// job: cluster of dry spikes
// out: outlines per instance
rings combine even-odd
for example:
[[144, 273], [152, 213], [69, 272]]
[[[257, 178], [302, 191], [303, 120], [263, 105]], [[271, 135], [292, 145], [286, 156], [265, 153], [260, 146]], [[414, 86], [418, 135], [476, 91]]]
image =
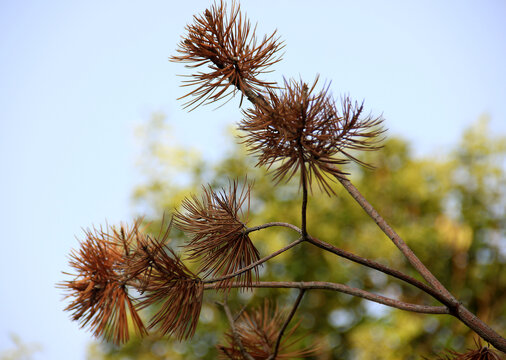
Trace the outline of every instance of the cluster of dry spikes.
[[[193, 73], [184, 85], [192, 87], [186, 106], [193, 108], [237, 94], [250, 100], [251, 107], [244, 111], [239, 127], [243, 134], [242, 141], [258, 159], [258, 166], [273, 167], [274, 180], [279, 181], [299, 177], [301, 193], [301, 226], [279, 222], [247, 227], [250, 185], [232, 181], [228, 188], [217, 191], [204, 186], [202, 196], [185, 199], [181, 208], [156, 236], [142, 232], [140, 219], [131, 226], [110, 227], [88, 230], [79, 250], [71, 253], [70, 265], [76, 272], [71, 280], [60, 283], [72, 299], [66, 310], [71, 311], [73, 319], [90, 328], [95, 336], [117, 343], [129, 340], [129, 328], [133, 327], [140, 337], [152, 329], [182, 339], [190, 339], [196, 330], [205, 290], [222, 291], [224, 299], [222, 305], [230, 325], [224, 344], [217, 346], [221, 356], [230, 359], [269, 359], [311, 356], [318, 352], [318, 347], [294, 349], [295, 340], [289, 340], [296, 327], [289, 325], [306, 291], [325, 289], [346, 293], [400, 309], [423, 313], [452, 315], [474, 330], [479, 336], [502, 352], [506, 352], [506, 340], [471, 313], [442, 285], [352, 184], [340, 167], [351, 161], [367, 166], [352, 154], [358, 150], [376, 150], [381, 146], [382, 118], [364, 114], [363, 104], [353, 102], [347, 97], [336, 103], [326, 85], [317, 91], [318, 78], [309, 85], [301, 80], [285, 80], [283, 86], [260, 80], [259, 76], [280, 59], [279, 51], [283, 46], [274, 33], [258, 43], [250, 23], [241, 13], [238, 5], [232, 4], [230, 10], [221, 2], [195, 17], [179, 47], [179, 55], [171, 58], [193, 68], [206, 67], [206, 71]], [[305, 225], [308, 191], [314, 183], [329, 195], [334, 194], [330, 184], [339, 181], [393, 242], [426, 281], [419, 281], [397, 270], [338, 248], [312, 236]], [[303, 242], [386, 274], [417, 287], [440, 302], [442, 306], [412, 304], [374, 294], [342, 284], [315, 281], [303, 282], [259, 282], [258, 267], [263, 263]], [[299, 290], [299, 295], [289, 312], [283, 312], [265, 302], [265, 308], [233, 314], [227, 303], [227, 296], [231, 288], [249, 289], [255, 287], [294, 288]], [[262, 258], [250, 238], [250, 233], [274, 226], [286, 227], [297, 233], [297, 239], [285, 247]], [[477, 349], [463, 354], [450, 352], [445, 356], [452, 359], [500, 359], [497, 353], [477, 341]], [[170, 229], [173, 224], [189, 236], [182, 255], [176, 254], [169, 246]], [[155, 304], [156, 310], [146, 326], [138, 311]], [[195, 272], [189, 270], [182, 259], [199, 263]]]

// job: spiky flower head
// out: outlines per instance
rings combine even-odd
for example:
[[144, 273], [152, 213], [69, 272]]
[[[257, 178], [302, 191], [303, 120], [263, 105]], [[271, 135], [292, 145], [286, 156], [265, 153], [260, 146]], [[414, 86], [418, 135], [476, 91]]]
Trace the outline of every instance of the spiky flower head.
[[146, 334], [146, 330], [136, 310], [128, 291], [126, 280], [123, 272], [125, 258], [130, 244], [136, 236], [138, 228], [138, 222], [131, 229], [123, 226], [119, 228], [111, 227], [89, 230], [85, 231], [86, 238], [80, 243], [80, 249], [71, 253], [69, 264], [76, 272], [73, 280], [63, 282], [57, 285], [69, 292], [67, 296], [74, 299], [64, 310], [72, 312], [72, 319], [80, 322], [81, 327], [88, 326], [96, 337], [102, 337], [117, 344], [126, 342], [129, 338], [129, 322], [131, 322], [137, 333], [141, 335]]
[[[246, 225], [249, 208], [249, 200], [251, 185], [245, 185], [240, 187], [237, 181], [233, 181], [227, 189], [216, 192], [209, 186], [203, 188], [203, 193], [201, 199], [196, 196], [184, 200], [182, 204], [184, 211], [175, 213], [174, 217], [175, 225], [184, 232], [192, 235], [191, 240], [184, 246], [189, 259], [198, 261], [200, 265], [198, 270], [208, 276], [219, 277], [231, 274], [259, 260], [259, 253], [253, 244], [248, 234]], [[233, 282], [240, 282], [245, 288], [252, 284], [252, 269], [237, 277], [223, 280], [219, 282], [218, 288], [226, 288]], [[255, 277], [258, 278], [258, 269], [254, 268]]]
[[182, 55], [174, 56], [170, 60], [188, 63], [187, 67], [194, 68], [207, 65], [209, 71], [193, 73], [183, 86], [192, 86], [196, 88], [182, 98], [191, 96], [195, 98], [186, 102], [186, 107], [196, 107], [201, 104], [214, 102], [233, 94], [238, 90], [243, 91], [256, 91], [275, 86], [274, 83], [262, 81], [257, 77], [262, 73], [266, 72], [267, 68], [280, 60], [276, 53], [283, 47], [274, 33], [265, 37], [258, 45], [250, 22], [240, 11], [240, 6], [232, 2], [229, 14], [224, 3], [221, 1], [205, 11], [203, 15], [194, 16], [194, 22], [186, 27], [187, 33], [179, 45], [178, 52]]
[[[273, 310], [268, 301], [264, 301], [264, 306], [254, 310], [250, 313], [244, 311], [235, 326], [236, 331], [245, 351], [252, 357], [257, 360], [270, 359], [274, 352], [279, 333], [284, 324], [285, 314], [275, 306]], [[298, 326], [297, 324], [285, 332], [280, 344], [277, 355], [274, 359], [289, 359], [313, 356], [319, 351], [317, 347], [301, 349], [295, 349], [297, 342], [302, 339], [292, 337]], [[245, 359], [238, 344], [235, 339], [234, 334], [230, 331], [225, 334], [225, 344], [217, 346], [221, 358], [226, 359], [240, 360]]]
[[347, 97], [342, 100], [340, 110], [329, 92], [329, 87], [325, 85], [321, 91], [316, 90], [318, 77], [311, 86], [301, 81], [285, 80], [284, 89], [277, 91], [271, 90], [265, 95], [268, 105], [259, 104], [245, 112], [245, 116], [238, 128], [244, 132], [243, 141], [251, 152], [258, 156], [258, 166], [264, 165], [270, 168], [273, 164], [281, 162], [274, 172], [275, 180], [289, 179], [299, 171], [303, 183], [310, 186], [314, 177], [320, 188], [329, 193], [333, 192], [328, 181], [334, 176], [342, 177], [347, 174], [339, 167], [351, 161], [367, 166], [352, 154], [352, 150], [375, 150], [379, 148], [382, 118], [365, 115], [363, 104], [354, 103]]

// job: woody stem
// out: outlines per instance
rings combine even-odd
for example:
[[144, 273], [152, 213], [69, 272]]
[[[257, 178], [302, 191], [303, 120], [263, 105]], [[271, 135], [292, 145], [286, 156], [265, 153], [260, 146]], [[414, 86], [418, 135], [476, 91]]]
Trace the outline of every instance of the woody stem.
[[[351, 287], [347, 285], [336, 283], [315, 281], [303, 282], [267, 282], [261, 281], [252, 283], [250, 287], [263, 288], [280, 288], [313, 289], [328, 290], [335, 291], [366, 299], [377, 303], [403, 310], [414, 312], [430, 314], [450, 314], [450, 310], [445, 306], [434, 306], [413, 304], [389, 298], [360, 289]], [[204, 284], [204, 290], [215, 290], [224, 286], [218, 285]], [[243, 288], [245, 284], [239, 283], [226, 284], [227, 287], [238, 288]]]
[[298, 296], [294, 304], [290, 313], [284, 323], [282, 328], [279, 333], [274, 350], [273, 354], [268, 358], [270, 359], [276, 359], [276, 357], [278, 353], [282, 337], [291, 320], [295, 314], [296, 311], [301, 301], [306, 290], [307, 289], [300, 289]]

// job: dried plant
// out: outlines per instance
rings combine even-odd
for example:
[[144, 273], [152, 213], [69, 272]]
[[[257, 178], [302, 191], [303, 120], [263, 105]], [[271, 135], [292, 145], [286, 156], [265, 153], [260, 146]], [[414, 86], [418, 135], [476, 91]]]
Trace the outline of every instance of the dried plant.
[[[80, 251], [72, 251], [70, 264], [77, 272], [73, 280], [62, 282], [59, 286], [69, 291], [68, 296], [76, 298], [65, 310], [73, 312], [73, 319], [81, 321], [81, 326], [89, 326], [96, 337], [100, 337], [118, 344], [129, 340], [129, 318], [137, 333], [142, 336], [148, 333], [137, 311], [152, 304], [162, 304], [151, 319], [148, 329], [157, 327], [162, 334], [174, 334], [179, 340], [193, 336], [197, 324], [202, 302], [203, 288], [202, 281], [186, 267], [173, 250], [167, 247], [171, 224], [166, 227], [163, 222], [158, 237], [154, 237], [139, 231], [140, 219], [131, 227], [108, 227], [105, 231], [101, 229], [86, 230], [86, 238], [81, 244]], [[143, 294], [139, 301], [134, 301], [127, 288], [133, 288], [135, 294]]]
[[[292, 338], [299, 324], [294, 325], [291, 329], [287, 331], [279, 346], [279, 350], [274, 358], [273, 357], [278, 336], [287, 316], [285, 312], [280, 311], [277, 305], [273, 309], [266, 299], [262, 308], [255, 309], [250, 313], [244, 311], [235, 326], [235, 330], [245, 351], [256, 360], [277, 359], [289, 359], [313, 356], [317, 353], [318, 349], [316, 346], [309, 348], [293, 350], [296, 345], [302, 338]], [[221, 358], [228, 359], [239, 360], [246, 359], [241, 351], [239, 344], [231, 330], [225, 334], [225, 345], [217, 345]]]
[[[254, 246], [248, 234], [246, 225], [249, 208], [249, 201], [251, 185], [245, 185], [240, 188], [238, 182], [234, 180], [227, 189], [222, 189], [220, 193], [213, 191], [211, 187], [203, 187], [203, 193], [200, 200], [195, 195], [190, 199], [185, 199], [182, 204], [185, 213], [176, 212], [174, 217], [176, 226], [186, 233], [191, 234], [192, 238], [185, 246], [189, 259], [199, 262], [199, 272], [205, 272], [205, 276], [219, 277], [231, 274], [259, 260], [259, 252]], [[252, 271], [258, 280], [258, 271], [256, 267], [251, 271], [246, 271], [237, 278], [225, 279], [218, 283], [220, 288], [227, 288], [227, 285], [234, 281], [239, 281], [246, 287], [252, 286]]]
[[127, 254], [123, 263], [123, 270], [125, 278], [129, 280], [135, 286], [138, 291], [143, 292], [148, 285], [150, 277], [153, 271], [158, 265], [158, 260], [162, 257], [168, 246], [170, 241], [169, 237], [172, 225], [172, 219], [166, 227], [164, 217], [161, 223], [160, 229], [156, 237], [140, 231], [136, 232], [135, 240], [129, 243]]
[[161, 308], [151, 317], [149, 328], [156, 328], [163, 334], [174, 334], [178, 340], [187, 339], [193, 336], [197, 325], [202, 305], [203, 293], [203, 285], [201, 280], [187, 268], [178, 256], [168, 247], [167, 251], [156, 251], [154, 259], [154, 264], [147, 279], [147, 283], [143, 285], [142, 289], [143, 293], [143, 301], [139, 304], [139, 308], [143, 308], [151, 305], [159, 304]]
[[[427, 268], [404, 241], [347, 178], [342, 166], [351, 161], [369, 167], [354, 156], [354, 151], [379, 150], [383, 118], [364, 114], [363, 103], [354, 103], [347, 97], [343, 98], [339, 107], [331, 96], [328, 84], [316, 91], [318, 78], [310, 86], [302, 81], [286, 80], [283, 89], [276, 89], [275, 84], [261, 81], [256, 77], [280, 59], [276, 56], [281, 46], [274, 34], [267, 37], [258, 45], [249, 21], [240, 13], [239, 6], [233, 3], [228, 16], [225, 4], [221, 2], [194, 19], [180, 45], [179, 54], [171, 60], [186, 62], [192, 67], [208, 65], [210, 72], [197, 72], [185, 85], [197, 86], [187, 96], [195, 96], [185, 106], [192, 106], [217, 101], [238, 91], [253, 104], [238, 127], [245, 133], [243, 141], [252, 153], [258, 155], [258, 165], [269, 167], [280, 165], [274, 170], [276, 182], [300, 175], [301, 193], [301, 226], [276, 221], [247, 228], [251, 185], [240, 186], [236, 180], [226, 189], [216, 192], [210, 186], [204, 187], [202, 197], [193, 196], [182, 201], [183, 210], [175, 212], [174, 224], [191, 238], [183, 247], [184, 253], [181, 258], [170, 247], [169, 235], [172, 222], [162, 226], [157, 236], [143, 233], [138, 220], [130, 229], [124, 226], [88, 231], [79, 251], [71, 252], [70, 266], [77, 272], [71, 280], [60, 284], [73, 299], [67, 309], [82, 326], [89, 326], [94, 335], [116, 343], [127, 342], [129, 323], [142, 337], [147, 331], [136, 311], [152, 306], [156, 309], [148, 327], [181, 340], [194, 336], [202, 305], [204, 291], [225, 290], [223, 306], [231, 329], [225, 336], [226, 344], [218, 348], [222, 357], [247, 360], [289, 358], [313, 355], [317, 348], [297, 349], [296, 340], [289, 340], [297, 325], [286, 331], [306, 291], [328, 290], [340, 292], [406, 311], [428, 314], [451, 315], [499, 350], [506, 353], [506, 340], [466, 308]], [[390, 239], [424, 280], [420, 281], [400, 271], [342, 249], [312, 236], [306, 220], [308, 198], [313, 180], [329, 195], [334, 194], [329, 181], [336, 179]], [[338, 283], [315, 281], [287, 281], [273, 282], [259, 281], [258, 266], [303, 243], [308, 243], [332, 254], [393, 277], [420, 290], [441, 304], [437, 306], [409, 303]], [[231, 289], [258, 288], [299, 289], [299, 295], [287, 317], [265, 303], [264, 309], [242, 314], [238, 323], [226, 303]], [[263, 230], [272, 227], [284, 227], [295, 232], [296, 236], [290, 244], [262, 258], [249, 237], [250, 232]], [[499, 359], [497, 353], [477, 341], [477, 349], [465, 353], [449, 352], [446, 358], [463, 359]], [[195, 274], [181, 260], [188, 259], [198, 263]], [[128, 291], [132, 287], [141, 298], [136, 303]]]
[[195, 86], [196, 88], [182, 98], [192, 95], [196, 98], [187, 102], [185, 106], [197, 106], [203, 103], [212, 103], [228, 96], [238, 90], [242, 91], [249, 89], [259, 91], [265, 88], [275, 87], [274, 83], [263, 81], [258, 78], [267, 68], [281, 59], [276, 53], [283, 47], [274, 33], [264, 37], [260, 44], [256, 44], [256, 39], [249, 20], [240, 11], [240, 6], [232, 3], [228, 16], [226, 6], [221, 0], [219, 4], [215, 3], [210, 10], [206, 10], [203, 15], [194, 17], [194, 23], [186, 27], [187, 34], [179, 45], [178, 51], [181, 55], [172, 57], [171, 60], [188, 63], [187, 67], [196, 68], [204, 65], [208, 65], [209, 72], [198, 72], [191, 75], [185, 86]]
[[137, 224], [129, 230], [121, 226], [119, 230], [115, 228], [109, 228], [110, 233], [101, 229], [86, 230], [86, 239], [82, 242], [79, 250], [71, 253], [69, 264], [76, 272], [73, 280], [62, 282], [59, 286], [70, 292], [66, 295], [74, 300], [66, 307], [65, 311], [71, 311], [73, 320], [78, 320], [82, 327], [89, 326], [95, 336], [104, 338], [115, 343], [121, 343], [129, 340], [128, 319], [128, 314], [136, 331], [141, 335], [145, 334], [146, 330], [129, 295], [123, 274], [123, 267], [125, 256], [130, 243], [137, 232]]
[[481, 339], [477, 339], [479, 340], [475, 340], [475, 349], [469, 349], [465, 352], [461, 353], [451, 350], [446, 350], [447, 353], [442, 356], [438, 356], [435, 360], [501, 360], [501, 358], [496, 351], [495, 351], [488, 346], [483, 346]]
[[264, 165], [269, 168], [277, 162], [282, 161], [281, 165], [275, 170], [275, 179], [280, 180], [284, 178], [289, 179], [300, 170], [302, 183], [309, 185], [314, 176], [319, 186], [328, 193], [333, 191], [327, 181], [335, 176], [342, 177], [346, 174], [337, 167], [352, 160], [368, 167], [350, 153], [354, 150], [377, 150], [380, 139], [382, 117], [363, 116], [363, 105], [353, 104], [349, 98], [343, 98], [341, 112], [337, 107], [335, 101], [330, 95], [328, 86], [324, 86], [321, 91], [315, 91], [318, 78], [310, 86], [302, 81], [285, 81], [285, 87], [278, 93], [272, 90], [268, 92], [268, 106], [261, 104], [246, 111], [244, 120], [240, 124], [239, 129], [245, 131], [244, 142], [251, 152], [258, 155], [257, 167]]

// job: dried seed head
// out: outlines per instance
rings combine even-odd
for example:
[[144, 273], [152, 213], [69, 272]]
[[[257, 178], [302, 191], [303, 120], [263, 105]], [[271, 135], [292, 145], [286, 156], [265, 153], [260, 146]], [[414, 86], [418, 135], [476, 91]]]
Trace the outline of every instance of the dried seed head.
[[80, 249], [71, 253], [69, 264], [76, 272], [73, 280], [63, 282], [57, 285], [68, 291], [67, 297], [72, 297], [73, 301], [64, 309], [71, 312], [73, 320], [80, 321], [81, 327], [89, 326], [94, 335], [117, 344], [126, 342], [129, 338], [129, 322], [131, 322], [136, 332], [141, 335], [146, 334], [146, 330], [133, 304], [133, 300], [129, 296], [123, 269], [130, 242], [135, 238], [139, 222], [130, 229], [121, 226], [120, 228], [110, 227], [105, 230], [97, 229], [85, 231], [86, 239], [82, 241]]
[[[273, 309], [271, 309], [267, 300], [262, 308], [255, 309], [252, 313], [244, 312], [236, 324], [236, 332], [240, 339], [245, 351], [255, 359], [269, 359], [274, 352], [275, 347], [279, 333], [284, 323], [285, 314], [278, 310], [277, 306]], [[286, 331], [281, 341], [276, 359], [288, 359], [313, 356], [319, 351], [318, 347], [309, 348], [297, 350], [292, 349], [301, 338], [293, 338], [293, 335], [299, 324]], [[244, 359], [239, 346], [236, 341], [231, 331], [225, 334], [225, 344], [216, 346], [222, 359]]]
[[[206, 276], [219, 277], [233, 273], [259, 260], [259, 254], [245, 230], [247, 229], [245, 224], [249, 207], [249, 198], [251, 185], [245, 185], [239, 189], [238, 181], [234, 181], [229, 185], [228, 189], [224, 189], [220, 192], [213, 191], [210, 186], [203, 189], [203, 194], [201, 200], [194, 196], [190, 199], [185, 199], [182, 204], [185, 212], [176, 212], [174, 216], [175, 225], [184, 232], [192, 235], [192, 239], [185, 246], [189, 259], [200, 262], [199, 272], [204, 272]], [[219, 288], [226, 288], [233, 282], [240, 282], [245, 287], [251, 286], [253, 273], [249, 270], [236, 278], [224, 280], [218, 283]], [[258, 279], [258, 270], [254, 269], [256, 278]]]
[[278, 92], [270, 90], [266, 96], [269, 106], [257, 106], [245, 112], [245, 117], [239, 125], [239, 129], [246, 132], [242, 139], [251, 152], [259, 156], [257, 166], [264, 165], [270, 168], [274, 163], [282, 162], [274, 172], [275, 180], [289, 179], [300, 170], [301, 181], [310, 186], [314, 176], [319, 187], [329, 193], [333, 192], [328, 181], [334, 176], [342, 177], [347, 174], [337, 167], [352, 161], [367, 166], [351, 154], [351, 150], [375, 150], [379, 148], [382, 118], [363, 115], [363, 104], [353, 103], [347, 98], [342, 99], [342, 109], [338, 109], [335, 102], [330, 95], [328, 85], [319, 92], [315, 91], [318, 77], [311, 86], [301, 81], [285, 81], [285, 88]]
[[266, 82], [258, 79], [259, 74], [266, 72], [267, 67], [281, 60], [277, 53], [282, 47], [275, 33], [265, 38], [258, 45], [249, 20], [240, 11], [240, 7], [233, 2], [229, 14], [224, 3], [220, 1], [204, 12], [203, 16], [194, 16], [194, 23], [186, 27], [188, 32], [179, 45], [178, 52], [182, 55], [170, 57], [172, 61], [180, 61], [188, 63], [187, 67], [194, 68], [207, 65], [209, 71], [193, 73], [183, 86], [195, 86], [196, 88], [181, 98], [191, 96], [195, 97], [186, 103], [186, 107], [194, 108], [203, 103], [212, 103], [235, 93], [235, 91], [248, 89], [256, 91], [266, 88], [274, 87], [275, 83]]

